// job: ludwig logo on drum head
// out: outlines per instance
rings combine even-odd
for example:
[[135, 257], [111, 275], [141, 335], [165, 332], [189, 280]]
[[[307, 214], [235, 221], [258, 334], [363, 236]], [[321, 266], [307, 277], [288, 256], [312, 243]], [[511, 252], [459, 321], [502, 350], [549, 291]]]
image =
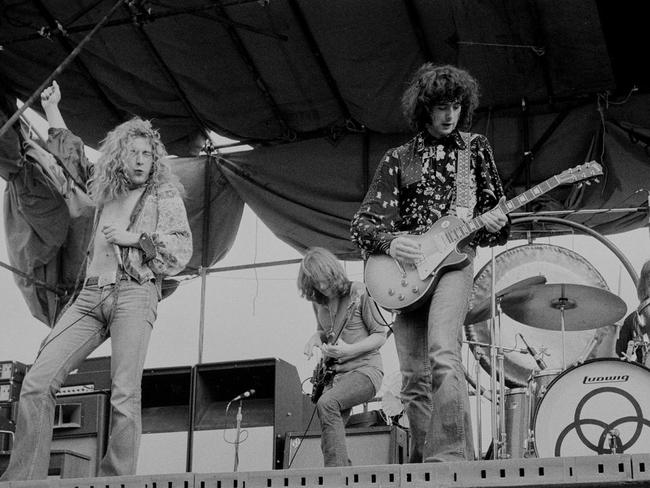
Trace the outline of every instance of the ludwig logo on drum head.
[[583, 384], [595, 384], [606, 383], [627, 382], [629, 379], [629, 375], [613, 375], [611, 376], [584, 376], [583, 380]]

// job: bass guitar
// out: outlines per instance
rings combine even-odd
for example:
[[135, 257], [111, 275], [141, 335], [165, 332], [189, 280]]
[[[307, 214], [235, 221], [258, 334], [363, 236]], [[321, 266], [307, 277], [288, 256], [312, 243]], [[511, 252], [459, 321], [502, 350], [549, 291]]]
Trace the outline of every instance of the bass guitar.
[[[454, 216], [447, 216], [437, 220], [431, 228], [423, 234], [409, 236], [419, 243], [425, 257], [414, 263], [405, 264], [385, 254], [372, 254], [365, 265], [364, 279], [368, 292], [380, 306], [395, 312], [402, 312], [416, 309], [431, 295], [441, 275], [445, 270], [459, 268], [467, 263], [468, 255], [458, 250], [458, 245], [484, 226], [483, 214], [468, 221], [464, 221]], [[506, 214], [530, 202], [560, 185], [574, 183], [602, 175], [602, 167], [594, 160], [564, 171], [531, 188], [513, 199], [500, 203], [499, 208]]]
[[334, 363], [332, 358], [328, 358], [322, 357], [312, 373], [311, 382], [313, 386], [312, 388], [311, 399], [312, 403], [316, 404], [318, 400], [322, 395], [325, 388], [333, 379], [335, 372], [330, 368]]
[[[311, 400], [315, 405], [323, 393], [324, 389], [333, 379], [336, 373], [331, 369], [336, 362], [336, 358], [322, 356], [313, 372], [310, 381], [313, 385], [312, 389]], [[340, 322], [334, 323], [334, 318], [331, 318], [331, 325], [330, 334], [328, 334], [327, 344], [336, 344], [350, 318], [356, 307], [362, 306], [362, 290], [351, 291], [352, 295], [344, 317]], [[336, 333], [332, 332], [336, 329]]]

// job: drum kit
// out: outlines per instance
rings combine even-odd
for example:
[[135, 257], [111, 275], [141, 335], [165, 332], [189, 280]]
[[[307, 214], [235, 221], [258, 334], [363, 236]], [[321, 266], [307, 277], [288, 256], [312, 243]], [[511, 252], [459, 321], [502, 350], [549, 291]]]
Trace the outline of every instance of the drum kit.
[[[597, 341], [593, 339], [577, 360], [567, 364], [566, 337], [574, 332], [601, 328], [616, 323], [626, 314], [626, 306], [622, 299], [605, 289], [587, 285], [567, 283], [546, 283], [546, 278], [540, 275], [521, 280], [496, 292], [472, 307], [466, 317], [465, 326], [489, 320], [492, 325], [490, 343], [468, 340], [475, 353], [485, 347], [490, 349], [493, 431], [491, 455], [496, 458], [574, 456], [613, 453], [646, 453], [650, 451], [650, 370], [641, 364], [611, 357], [586, 359]], [[506, 347], [501, 344], [500, 322], [502, 315], [527, 326], [560, 336], [561, 362], [559, 368], [548, 368], [544, 358], [546, 351], [534, 349], [521, 333], [516, 334], [526, 348]], [[538, 366], [532, 370], [524, 384], [505, 384], [504, 354], [509, 352], [528, 353]]]

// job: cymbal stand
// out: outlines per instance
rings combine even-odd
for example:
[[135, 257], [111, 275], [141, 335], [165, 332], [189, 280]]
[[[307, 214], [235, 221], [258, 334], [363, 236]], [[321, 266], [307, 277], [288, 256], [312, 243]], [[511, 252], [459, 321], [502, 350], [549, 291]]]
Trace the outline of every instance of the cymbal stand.
[[[491, 409], [492, 431], [492, 440], [494, 459], [499, 459], [503, 458], [506, 434], [505, 429], [505, 395], [504, 372], [504, 357], [503, 348], [501, 344], [501, 322], [500, 317], [501, 313], [500, 304], [501, 300], [496, 298], [496, 271], [494, 250], [492, 247], [491, 266], [492, 264], [491, 303], [490, 332], [491, 341], [490, 348], [490, 363], [492, 366], [490, 372], [490, 380], [492, 399]], [[499, 385], [497, 390], [497, 380]]]
[[475, 377], [475, 395], [476, 407], [477, 429], [478, 434], [477, 438], [479, 459], [482, 455], [482, 414], [482, 394], [480, 382], [481, 365], [480, 364], [481, 359], [484, 355], [483, 350], [478, 347], [474, 349], [475, 365], [474, 371]]
[[575, 308], [575, 304], [572, 304], [569, 299], [564, 296], [564, 286], [562, 286], [562, 290], [561, 297], [553, 301], [552, 306], [560, 311], [561, 338], [562, 352], [562, 370], [566, 369], [566, 362], [565, 331], [565, 310]]

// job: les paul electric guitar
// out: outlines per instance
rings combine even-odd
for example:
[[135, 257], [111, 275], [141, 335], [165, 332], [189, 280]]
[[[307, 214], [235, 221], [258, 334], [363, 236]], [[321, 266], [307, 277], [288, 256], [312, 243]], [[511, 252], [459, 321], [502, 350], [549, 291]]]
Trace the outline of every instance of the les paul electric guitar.
[[[475, 232], [484, 227], [483, 214], [467, 222], [453, 216], [447, 216], [437, 220], [425, 234], [409, 236], [419, 243], [425, 257], [416, 263], [403, 264], [387, 255], [381, 254], [371, 255], [367, 261], [364, 273], [364, 280], [369, 293], [378, 304], [391, 311], [400, 312], [413, 310], [420, 306], [433, 291], [443, 271], [461, 267], [468, 261], [468, 256], [458, 250], [458, 244], [464, 241]], [[590, 179], [602, 175], [602, 167], [594, 160], [567, 170], [531, 188], [513, 199], [500, 203], [499, 207], [506, 214], [530, 202], [558, 186]]]

